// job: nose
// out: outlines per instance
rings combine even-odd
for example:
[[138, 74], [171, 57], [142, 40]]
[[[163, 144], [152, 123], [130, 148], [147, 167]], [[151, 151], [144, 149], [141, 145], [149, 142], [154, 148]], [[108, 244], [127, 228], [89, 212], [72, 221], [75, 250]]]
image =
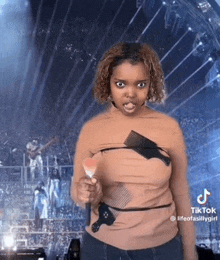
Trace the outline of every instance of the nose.
[[126, 97], [131, 98], [137, 97], [136, 96], [136, 89], [132, 86], [128, 86], [126, 90]]

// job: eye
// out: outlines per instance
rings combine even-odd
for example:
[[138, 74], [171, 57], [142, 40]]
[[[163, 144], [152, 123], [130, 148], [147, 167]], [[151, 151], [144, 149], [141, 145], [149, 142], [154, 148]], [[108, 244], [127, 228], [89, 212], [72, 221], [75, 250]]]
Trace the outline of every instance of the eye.
[[144, 88], [146, 85], [146, 83], [144, 82], [142, 82], [138, 84], [139, 89], [140, 88]]
[[122, 88], [126, 85], [124, 83], [119, 81], [120, 82], [116, 82], [116, 85], [120, 88]]

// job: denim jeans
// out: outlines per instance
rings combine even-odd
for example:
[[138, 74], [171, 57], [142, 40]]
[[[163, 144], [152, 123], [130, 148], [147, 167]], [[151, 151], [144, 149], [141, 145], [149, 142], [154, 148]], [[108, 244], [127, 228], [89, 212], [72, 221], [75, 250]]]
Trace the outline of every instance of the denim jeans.
[[81, 256], [80, 260], [183, 260], [183, 254], [181, 237], [177, 236], [168, 242], [160, 246], [139, 250], [122, 250], [112, 246], [106, 244], [94, 238], [89, 234], [85, 232], [82, 243], [81, 248]]

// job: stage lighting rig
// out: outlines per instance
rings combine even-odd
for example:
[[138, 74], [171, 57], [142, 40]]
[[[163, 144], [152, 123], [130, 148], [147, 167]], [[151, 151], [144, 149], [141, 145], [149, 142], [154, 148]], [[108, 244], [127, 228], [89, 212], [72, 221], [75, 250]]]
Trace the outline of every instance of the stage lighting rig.
[[210, 3], [205, 0], [197, 0], [196, 3], [197, 1], [197, 5], [198, 9], [199, 9], [204, 13], [208, 12], [211, 8], [211, 7]]
[[196, 56], [200, 57], [202, 59], [207, 60], [210, 55], [212, 51], [215, 47], [213, 45], [213, 41], [211, 39], [211, 35], [205, 32], [198, 32], [196, 35], [195, 40], [194, 40], [192, 48], [194, 48], [199, 45], [199, 47], [194, 51], [193, 55]]
[[143, 10], [147, 17], [152, 16], [162, 4], [165, 8], [165, 12], [164, 19], [165, 21], [164, 26], [166, 29], [170, 28], [172, 33], [175, 34], [181, 29], [193, 28], [193, 32], [196, 36], [195, 42], [193, 44], [194, 48], [198, 43], [198, 38], [202, 38], [203, 45], [199, 47], [199, 49], [193, 54], [198, 56], [203, 59], [207, 59], [211, 52], [220, 50], [220, 8], [217, 3], [213, 0], [194, 0], [190, 1], [186, 0], [167, 0], [165, 1], [154, 1], [150, 4], [148, 3], [152, 1], [145, 1], [142, 6]]
[[[178, 10], [179, 6], [176, 2], [177, 1], [173, 1], [169, 6], [166, 6], [166, 11], [164, 19], [165, 21], [165, 28], [168, 29], [166, 28], [172, 27], [172, 32], [175, 33], [177, 32], [179, 28], [181, 28], [183, 24], [182, 25], [183, 18]], [[185, 15], [184, 13], [183, 15]]]
[[[206, 82], [208, 82], [213, 81], [212, 82], [211, 82], [210, 87], [215, 88], [220, 88], [220, 57], [217, 57], [219, 58], [215, 60], [213, 64], [213, 65], [209, 71], [206, 76]], [[213, 78], [216, 78], [216, 80], [212, 81]]]

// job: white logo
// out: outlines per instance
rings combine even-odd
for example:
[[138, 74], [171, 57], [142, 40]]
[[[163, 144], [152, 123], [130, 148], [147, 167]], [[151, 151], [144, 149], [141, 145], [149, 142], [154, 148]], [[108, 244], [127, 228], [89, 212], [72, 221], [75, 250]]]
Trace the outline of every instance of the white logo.
[[206, 189], [204, 189], [204, 194], [202, 195], [201, 193], [198, 197], [197, 195], [197, 202], [201, 205], [202, 205], [206, 204], [208, 200], [208, 196], [211, 196], [211, 192], [210, 192]]

